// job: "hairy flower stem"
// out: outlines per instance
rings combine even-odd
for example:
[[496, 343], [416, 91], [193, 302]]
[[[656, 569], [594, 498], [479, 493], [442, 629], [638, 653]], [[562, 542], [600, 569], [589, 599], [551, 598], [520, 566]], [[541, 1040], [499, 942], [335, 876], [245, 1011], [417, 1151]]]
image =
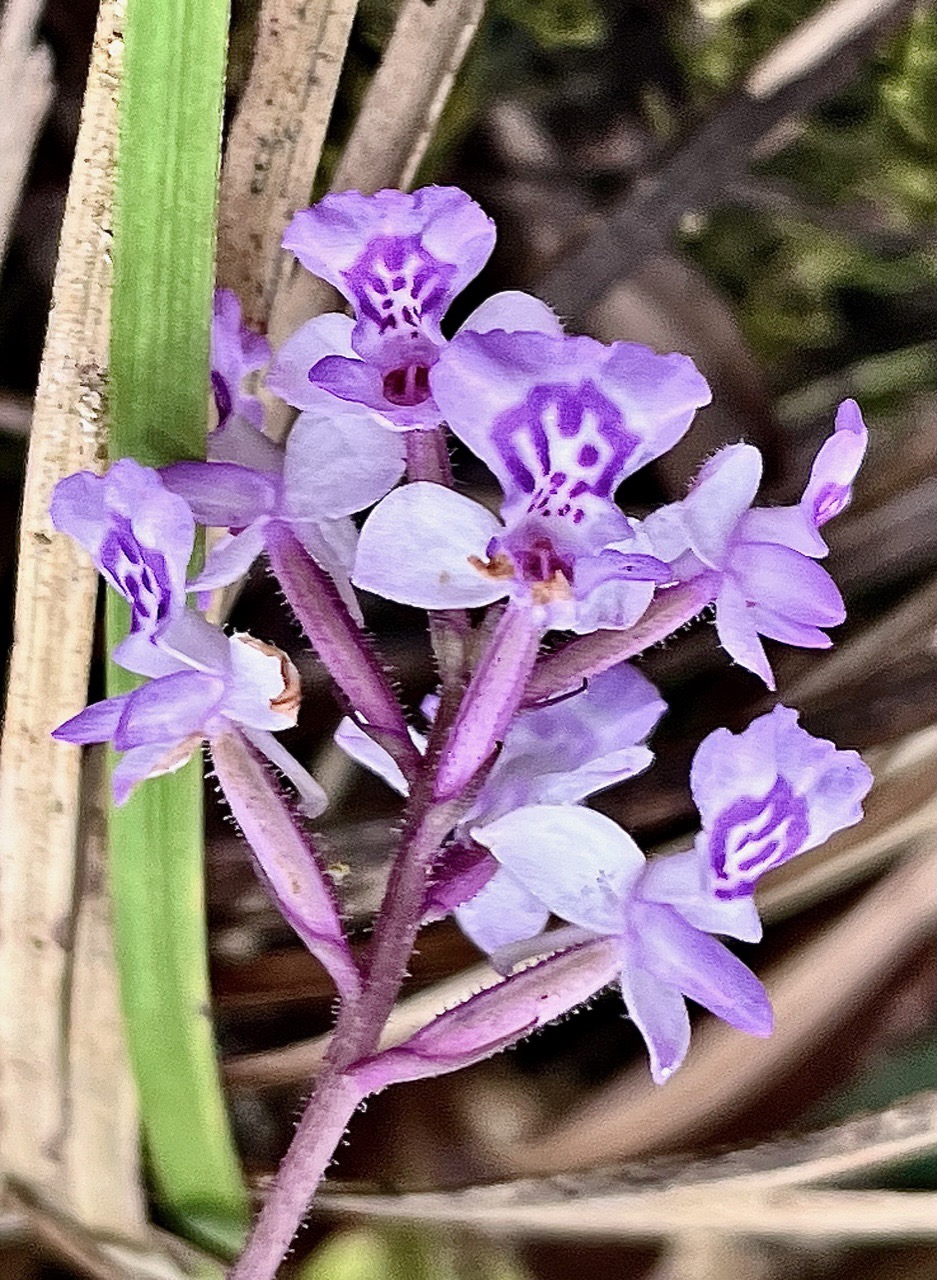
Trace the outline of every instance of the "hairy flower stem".
[[[525, 612], [508, 608], [500, 621], [452, 727], [436, 719], [425, 760], [411, 792], [402, 838], [376, 923], [361, 994], [342, 1005], [322, 1074], [242, 1255], [228, 1280], [272, 1280], [305, 1213], [345, 1128], [364, 1092], [350, 1077], [352, 1065], [374, 1053], [403, 983], [421, 921], [433, 864], [443, 841], [472, 799], [470, 788], [519, 702], [540, 640]], [[444, 769], [451, 788], [456, 777], [464, 780], [444, 801], [439, 798], [439, 777]], [[476, 702], [483, 708], [477, 715], [472, 708]]]
[[412, 777], [422, 768], [422, 761], [409, 736], [402, 709], [374, 653], [340, 597], [330, 577], [310, 556], [287, 525], [278, 521], [270, 521], [267, 531], [267, 551], [272, 569], [293, 611], [313, 646], [355, 711], [366, 719], [373, 734], [390, 753], [407, 776]]
[[[429, 625], [430, 637], [443, 689], [443, 696], [460, 692], [464, 682], [467, 656], [466, 645], [472, 630], [468, 614], [464, 609], [436, 610], [429, 613]], [[406, 436], [408, 480], [434, 483], [452, 489], [453, 482], [445, 430], [441, 425], [433, 428], [411, 431]]]
[[461, 795], [503, 738], [510, 721], [520, 705], [537, 656], [541, 635], [526, 609], [509, 604], [499, 621], [469, 685], [441, 753], [435, 781], [434, 797], [438, 800], [446, 800]]
[[229, 1280], [273, 1280], [350, 1119], [365, 1093], [348, 1069], [358, 1060], [373, 1053], [404, 979], [421, 918], [431, 866], [443, 840], [457, 818], [459, 805], [432, 803], [432, 767], [418, 781], [410, 801], [403, 836], [375, 928], [363, 993], [359, 998], [343, 1003], [323, 1070], [242, 1255], [230, 1273]]
[[662, 590], [639, 621], [627, 631], [602, 630], [576, 638], [542, 659], [535, 668], [526, 689], [523, 702], [526, 706], [544, 702], [574, 690], [585, 680], [638, 655], [650, 647], [664, 640], [691, 621], [712, 602], [718, 584], [714, 575], [704, 574], [688, 583]]
[[228, 1274], [228, 1280], [273, 1280], [351, 1118], [363, 1098], [363, 1090], [354, 1077], [333, 1067], [322, 1075], [301, 1119], [243, 1252]]

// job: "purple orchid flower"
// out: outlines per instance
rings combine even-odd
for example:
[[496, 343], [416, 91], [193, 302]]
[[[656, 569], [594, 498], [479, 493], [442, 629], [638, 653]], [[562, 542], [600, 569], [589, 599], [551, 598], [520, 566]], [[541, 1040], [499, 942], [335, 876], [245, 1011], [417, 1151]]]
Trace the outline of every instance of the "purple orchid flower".
[[[192, 614], [189, 651], [185, 656], [165, 655], [176, 668], [133, 691], [93, 704], [53, 731], [57, 739], [79, 745], [109, 741], [123, 756], [113, 771], [114, 802], [121, 806], [141, 781], [181, 768], [201, 743], [237, 729], [293, 777], [296, 768], [268, 735], [295, 725], [300, 698], [299, 674], [283, 652], [243, 634], [229, 636]], [[305, 801], [317, 800], [319, 813], [325, 806], [324, 792], [306, 776], [303, 788]]]
[[736, 736], [723, 727], [710, 734], [699, 747], [692, 763], [690, 783], [701, 818], [701, 830], [691, 851], [650, 861], [642, 889], [643, 896], [671, 904], [694, 925], [746, 941], [759, 941], [762, 930], [752, 897], [758, 880], [767, 871], [825, 843], [833, 834], [862, 820], [862, 802], [872, 784], [872, 774], [856, 752], [839, 750], [829, 741], [813, 737], [799, 725], [797, 712], [779, 705]]
[[[102, 576], [131, 605], [130, 635], [115, 649], [114, 660], [139, 674], [158, 676], [167, 670], [166, 650], [172, 651], [174, 634], [187, 631], [185, 578], [194, 543], [195, 521], [185, 501], [167, 491], [156, 472], [128, 458], [115, 462], [103, 477], [83, 470], [65, 478], [55, 486], [49, 510], [55, 528], [71, 536], [88, 552]], [[152, 641], [162, 639], [165, 649], [157, 649]]]
[[[538, 898], [543, 908], [576, 926], [576, 941], [602, 936], [616, 942], [622, 991], [630, 1014], [649, 1046], [653, 1080], [663, 1084], [681, 1064], [689, 1046], [690, 1026], [684, 998], [689, 997], [739, 1029], [761, 1036], [770, 1034], [773, 1020], [767, 995], [755, 975], [710, 934], [696, 929], [671, 906], [643, 900], [638, 891], [646, 859], [632, 839], [608, 817], [577, 806], [534, 805], [517, 810], [471, 832], [528, 891]], [[544, 934], [539, 950], [556, 950], [566, 938]]]
[[[512, 723], [497, 761], [436, 867], [425, 919], [439, 919], [453, 911], [464, 933], [482, 950], [490, 953], [539, 933], [547, 923], [550, 911], [507, 868], [498, 866], [468, 835], [474, 825], [486, 825], [517, 808], [541, 804], [575, 804], [648, 769], [654, 754], [643, 744], [666, 709], [655, 688], [636, 668], [623, 664], [595, 678], [584, 692], [556, 704], [521, 713]], [[408, 792], [407, 781], [387, 753], [353, 719], [344, 719], [334, 739], [352, 757], [405, 796]], [[425, 749], [425, 741], [415, 734], [418, 745]], [[433, 704], [423, 706], [433, 714]]]
[[867, 433], [856, 403], [847, 400], [838, 410], [835, 431], [818, 453], [802, 500], [796, 507], [751, 509], [761, 480], [762, 456], [755, 446], [740, 444], [721, 449], [703, 468], [686, 498], [654, 513], [641, 526], [657, 555], [672, 564], [674, 577], [683, 582], [714, 571], [718, 574], [715, 598], [717, 631], [722, 645], [732, 657], [774, 689], [774, 677], [760, 636], [801, 647], [826, 648], [833, 643], [822, 628], [839, 625], [845, 618], [845, 608], [839, 590], [827, 572], [812, 561], [828, 552], [818, 529], [849, 504], [851, 485], [865, 452]]
[[[458, 188], [430, 186], [409, 194], [387, 189], [368, 196], [354, 190], [329, 195], [313, 207], [298, 212], [284, 234], [283, 247], [293, 252], [304, 267], [332, 284], [355, 309], [355, 321], [333, 314], [309, 322], [284, 346], [271, 373], [270, 388], [297, 407], [311, 407], [322, 393], [372, 408], [391, 429], [405, 430], [437, 425], [440, 419], [429, 390], [429, 372], [445, 342], [440, 325], [453, 299], [481, 271], [493, 248], [496, 235], [494, 224], [474, 201]], [[530, 299], [540, 317], [548, 310]]]
[[648, 862], [629, 836], [604, 816], [580, 809], [535, 804], [473, 827], [471, 834], [548, 911], [571, 923], [573, 929], [544, 934], [525, 946], [509, 946], [492, 959], [502, 966], [596, 936], [617, 938], [621, 950], [622, 986], [628, 1009], [649, 1046], [654, 1080], [663, 1083], [683, 1061], [690, 1040], [684, 995], [733, 1025], [757, 1035], [770, 1034], [771, 1018], [766, 996], [754, 976], [711, 935], [715, 933], [757, 942], [762, 930], [752, 895], [759, 876], [861, 819], [861, 801], [871, 786], [871, 774], [855, 752], [843, 752], [799, 728], [795, 711], [779, 706], [736, 737], [723, 728], [706, 737], [694, 757], [690, 782], [702, 816], [702, 831], [693, 850]]
[[157, 471], [122, 458], [102, 477], [84, 471], [63, 479], [54, 490], [51, 507], [55, 527], [73, 538], [88, 551], [102, 575], [131, 605], [130, 635], [115, 648], [113, 659], [126, 669], [151, 679], [149, 685], [89, 707], [54, 731], [59, 739], [80, 744], [109, 741], [126, 754], [113, 773], [115, 799], [122, 804], [141, 779], [174, 770], [185, 763], [203, 737], [211, 737], [239, 724], [251, 741], [295, 782], [308, 808], [322, 811], [322, 790], [269, 734], [295, 724], [299, 695], [298, 675], [286, 655], [244, 635], [229, 637], [186, 606], [185, 576], [194, 541], [195, 522], [187, 503], [164, 485]]
[[272, 349], [266, 338], [242, 324], [240, 303], [236, 294], [230, 290], [220, 289], [215, 291], [211, 332], [211, 386], [218, 417], [216, 431], [220, 436], [233, 421], [240, 420], [260, 431], [263, 421], [263, 407], [260, 400], [244, 390], [245, 380], [271, 362]]
[[235, 462], [181, 462], [162, 469], [161, 475], [167, 487], [186, 501], [199, 523], [234, 530], [213, 548], [191, 589], [209, 591], [240, 579], [265, 546], [271, 521], [286, 524], [317, 563], [329, 573], [353, 614], [361, 617], [347, 578], [354, 558], [357, 534], [349, 515], [374, 504], [398, 482], [406, 465], [402, 442], [376, 425], [367, 415], [343, 408], [338, 416], [314, 411], [299, 415], [283, 448], [270, 441], [269, 467], [261, 469]]
[[479, 504], [439, 486], [417, 483], [392, 493], [374, 511], [363, 528], [352, 578], [359, 586], [398, 601], [432, 609], [475, 607], [509, 596], [540, 630], [567, 629], [585, 633], [601, 628], [623, 629], [632, 625], [646, 610], [657, 584], [673, 579], [672, 571], [652, 554], [650, 542], [612, 500], [620, 481], [670, 448], [685, 433], [697, 408], [710, 400], [709, 388], [688, 357], [662, 356], [635, 344], [617, 343], [608, 348], [589, 338], [497, 331], [459, 334], [440, 357], [430, 376], [435, 397], [451, 429], [492, 469], [504, 492], [500, 521]]

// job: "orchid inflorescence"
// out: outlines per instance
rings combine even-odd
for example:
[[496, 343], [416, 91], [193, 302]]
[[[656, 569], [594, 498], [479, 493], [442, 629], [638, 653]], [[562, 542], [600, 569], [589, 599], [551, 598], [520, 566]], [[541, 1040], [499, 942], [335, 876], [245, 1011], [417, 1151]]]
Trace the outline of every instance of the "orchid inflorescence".
[[[617, 981], [661, 1084], [681, 1065], [690, 1043], [687, 997], [743, 1031], [768, 1036], [773, 1020], [764, 987], [718, 936], [756, 942], [762, 934], [754, 893], [759, 877], [859, 820], [872, 775], [857, 755], [812, 736], [780, 705], [737, 735], [720, 728], [699, 744], [689, 778], [701, 825], [692, 847], [648, 860], [625, 830], [585, 804], [593, 794], [645, 771], [654, 759], [646, 742], [666, 708], [651, 683], [629, 661], [714, 605], [717, 636], [731, 658], [775, 688], [762, 638], [819, 649], [846, 614], [839, 591], [823, 567], [823, 525], [847, 506], [868, 438], [857, 404], [844, 401], [796, 506], [755, 507], [763, 458], [752, 444], [730, 444], [708, 460], [684, 497], [638, 521], [614, 502], [620, 482], [676, 445], [712, 394], [689, 357], [567, 334], [545, 303], [517, 291], [488, 297], [449, 340], [441, 326], [453, 298], [478, 274], [494, 247], [494, 223], [458, 188], [428, 187], [416, 192], [336, 193], [293, 217], [283, 245], [346, 298], [354, 314], [323, 314], [303, 325], [277, 352], [243, 324], [235, 295], [217, 293], [212, 330], [211, 388], [217, 417], [205, 462], [181, 461], [156, 471], [122, 458], [103, 477], [82, 472], [60, 482], [51, 505], [54, 525], [79, 541], [130, 607], [131, 625], [113, 660], [148, 681], [133, 691], [90, 706], [55, 731], [69, 743], [110, 742], [121, 755], [112, 775], [118, 805], [145, 779], [179, 768], [206, 739], [218, 779], [272, 896], [304, 942], [329, 970], [340, 996], [337, 1027], [323, 1074], [235, 1276], [272, 1276], [355, 1105], [388, 1083], [454, 1071], [508, 1046]], [[328, 805], [324, 791], [273, 735], [297, 722], [301, 682], [288, 656], [255, 637], [227, 634], [190, 603], [238, 580], [263, 553], [348, 711], [335, 733], [338, 746], [408, 799], [403, 831], [368, 953], [353, 954], [318, 844], [297, 811], [314, 818]], [[451, 914], [503, 978], [391, 1048], [378, 1047], [421, 924]], [[364, 632], [356, 588], [427, 610], [441, 683], [409, 717]], [[498, 514], [456, 490], [450, 474], [447, 429], [485, 463], [504, 492]], [[258, 380], [266, 367], [266, 389], [300, 411], [284, 445], [266, 435]], [[194, 578], [186, 578], [198, 524], [225, 531]], [[541, 657], [541, 642], [550, 631], [576, 634]]]

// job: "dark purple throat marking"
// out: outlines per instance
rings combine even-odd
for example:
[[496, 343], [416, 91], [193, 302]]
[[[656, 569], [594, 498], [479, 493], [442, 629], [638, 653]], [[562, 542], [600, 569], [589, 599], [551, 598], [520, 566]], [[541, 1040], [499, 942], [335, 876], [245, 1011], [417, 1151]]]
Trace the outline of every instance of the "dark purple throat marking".
[[719, 815], [709, 835], [709, 852], [711, 869], [716, 882], [716, 895], [723, 898], [733, 898], [751, 893], [758, 878], [769, 868], [779, 865], [797, 854], [807, 840], [809, 829], [806, 800], [801, 796], [795, 795], [788, 781], [779, 776], [767, 795], [761, 798], [741, 797]]
[[549, 518], [555, 516], [578, 523], [585, 517], [581, 499], [587, 495], [610, 500], [628, 461], [640, 440], [626, 429], [621, 412], [589, 379], [578, 385], [542, 384], [532, 388], [523, 403], [503, 413], [495, 422], [491, 436], [513, 483], [521, 493], [529, 495], [528, 511]]
[[100, 551], [103, 572], [112, 584], [127, 600], [131, 607], [131, 632], [157, 633], [168, 618], [172, 601], [172, 585], [165, 558], [158, 550], [141, 546], [134, 534], [129, 519], [122, 516], [115, 516]]

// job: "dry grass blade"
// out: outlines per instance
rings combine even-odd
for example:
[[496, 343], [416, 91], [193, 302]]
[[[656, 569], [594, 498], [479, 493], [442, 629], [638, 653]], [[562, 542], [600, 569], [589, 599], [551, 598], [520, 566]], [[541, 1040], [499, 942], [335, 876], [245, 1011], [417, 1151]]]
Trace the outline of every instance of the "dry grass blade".
[[[406, 189], [412, 184], [453, 83], [483, 14], [485, 0], [405, 0], [379, 67], [371, 83], [332, 180], [332, 190], [358, 189], [369, 193], [388, 186]], [[326, 286], [305, 272], [297, 271], [283, 281], [273, 307], [269, 331], [277, 344], [300, 324], [328, 307], [333, 296]]]
[[[85, 704], [97, 587], [95, 570], [67, 539], [54, 537], [47, 510], [52, 487], [63, 475], [82, 468], [99, 469], [105, 454], [104, 381], [108, 347], [109, 242], [123, 7], [120, 0], [105, 0], [99, 17], [54, 286], [54, 299], [34, 412], [21, 527], [14, 640], [0, 769], [0, 869], [4, 890], [0, 904], [0, 1071], [3, 1123], [0, 1158], [3, 1170], [62, 1199], [84, 1205], [103, 1186], [97, 1219], [106, 1214], [112, 1231], [134, 1232], [141, 1222], [134, 1125], [124, 1126], [133, 1109], [132, 1084], [109, 1034], [94, 1044], [95, 1027], [78, 1024], [90, 1007], [112, 1030], [117, 1023], [108, 936], [101, 901], [76, 894], [79, 835], [80, 755], [50, 738], [50, 730]], [[89, 1051], [107, 1055], [104, 1074], [90, 1064]]]
[[816, 1243], [929, 1240], [933, 1239], [937, 1196], [925, 1192], [787, 1190], [765, 1195], [734, 1190], [730, 1198], [698, 1188], [685, 1191], [645, 1193], [602, 1200], [510, 1206], [475, 1206], [454, 1196], [401, 1198], [344, 1195], [323, 1197], [321, 1209], [422, 1222], [431, 1221], [467, 1225], [487, 1233], [592, 1240], [654, 1240], [694, 1232], [712, 1231], [767, 1240]]
[[[15, 1237], [28, 1236], [75, 1273], [95, 1280], [221, 1280], [221, 1265], [187, 1243], [160, 1230], [151, 1228], [132, 1244], [103, 1235], [95, 1236], [85, 1223], [62, 1213], [38, 1194], [17, 1185], [7, 1188], [9, 1235]], [[4, 1222], [0, 1222], [0, 1238], [3, 1233]]]
[[703, 1230], [790, 1239], [875, 1238], [919, 1236], [934, 1198], [876, 1192], [804, 1191], [809, 1184], [846, 1178], [937, 1148], [937, 1095], [928, 1091], [880, 1112], [797, 1138], [785, 1139], [695, 1163], [676, 1158], [641, 1166], [610, 1169], [585, 1174], [499, 1184], [455, 1192], [390, 1196], [359, 1195], [346, 1190], [325, 1191], [324, 1207], [343, 1212], [464, 1223], [490, 1230], [573, 1236], [651, 1237]]
[[335, 190], [353, 189], [374, 190], [389, 186], [411, 187], [447, 98], [484, 11], [484, 0], [437, 0], [432, 5], [423, 0], [406, 0], [335, 172], [332, 185]]
[[231, 128], [221, 178], [217, 272], [219, 283], [240, 293], [248, 322], [264, 329], [280, 277], [289, 265], [279, 247], [283, 231], [293, 212], [309, 200], [358, 0], [264, 0], [260, 13], [256, 50], [250, 77]]
[[51, 57], [45, 46], [34, 43], [36, 29], [44, 7], [42, 0], [9, 0], [0, 20], [0, 265], [4, 259], [9, 235], [37, 138], [52, 99], [53, 86]]
[[767, 1082], [783, 1075], [818, 1042], [833, 1035], [853, 1006], [878, 986], [931, 936], [937, 909], [933, 893], [932, 839], [928, 834], [920, 849], [875, 885], [856, 905], [764, 976], [777, 1015], [774, 1035], [766, 1040], [753, 1040], [712, 1019], [699, 1027], [687, 1062], [663, 1090], [652, 1085], [643, 1064], [623, 1075], [547, 1134], [516, 1143], [503, 1154], [509, 1168], [525, 1174], [584, 1168], [702, 1139], [720, 1123], [759, 1097]]

